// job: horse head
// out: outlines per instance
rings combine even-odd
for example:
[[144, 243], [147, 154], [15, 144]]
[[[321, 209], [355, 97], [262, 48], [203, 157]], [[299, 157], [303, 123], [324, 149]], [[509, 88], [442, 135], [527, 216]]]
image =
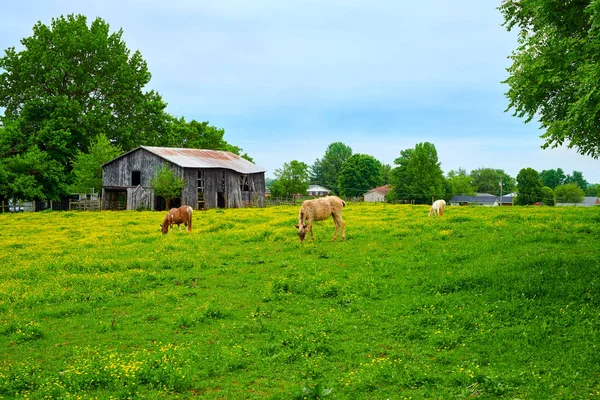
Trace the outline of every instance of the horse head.
[[298, 233], [301, 243], [303, 243], [305, 239], [306, 233], [307, 224], [303, 224], [299, 225], [298, 224], [294, 224], [294, 226], [298, 229]]

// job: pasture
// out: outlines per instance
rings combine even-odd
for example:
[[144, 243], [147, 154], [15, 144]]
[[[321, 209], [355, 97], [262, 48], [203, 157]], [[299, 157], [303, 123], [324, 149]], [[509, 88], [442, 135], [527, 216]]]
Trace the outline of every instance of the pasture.
[[161, 212], [67, 212], [0, 214], [0, 398], [288, 399], [295, 398], [370, 399], [471, 398], [596, 398], [600, 396], [600, 208], [504, 207], [447, 207], [444, 217], [428, 218], [429, 207], [379, 204], [348, 204], [343, 211], [347, 240], [330, 242], [335, 227], [332, 219], [314, 223], [315, 242], [300, 243], [296, 228], [299, 207], [194, 211], [194, 232], [176, 231], [162, 236], [159, 226], [165, 215]]

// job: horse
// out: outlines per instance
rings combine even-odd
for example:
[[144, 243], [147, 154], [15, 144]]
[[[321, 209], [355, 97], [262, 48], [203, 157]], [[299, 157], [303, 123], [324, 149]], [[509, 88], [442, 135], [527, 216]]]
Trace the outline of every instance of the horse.
[[326, 197], [309, 200], [305, 200], [302, 204], [299, 212], [298, 223], [293, 225], [298, 229], [298, 233], [301, 243], [304, 242], [307, 230], [310, 231], [312, 241], [314, 241], [313, 227], [313, 221], [327, 220], [332, 215], [335, 226], [335, 233], [331, 241], [335, 241], [339, 230], [341, 227], [341, 240], [345, 240], [345, 224], [341, 215], [342, 209], [347, 204], [337, 196], [326, 196]]
[[430, 217], [433, 215], [443, 216], [445, 210], [446, 202], [442, 199], [438, 200], [436, 200], [432, 205], [430, 209], [428, 217], [429, 216]]
[[180, 224], [184, 224], [188, 232], [192, 232], [192, 218], [193, 210], [191, 206], [184, 205], [178, 208], [171, 208], [164, 218], [163, 222], [160, 226], [161, 228], [161, 232], [164, 234], [168, 233], [169, 229], [172, 230], [175, 223], [180, 231]]

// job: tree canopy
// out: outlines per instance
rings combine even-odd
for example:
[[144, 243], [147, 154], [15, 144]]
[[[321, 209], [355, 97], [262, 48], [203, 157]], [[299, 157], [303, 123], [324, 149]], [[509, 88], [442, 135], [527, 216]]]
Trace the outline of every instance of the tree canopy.
[[600, 93], [597, 89], [598, 83], [598, 59], [600, 55], [598, 40], [600, 33], [600, 2], [593, 0], [564, 1], [560, 0], [505, 0], [499, 8], [504, 17], [504, 25], [508, 30], [519, 29], [518, 46], [511, 56], [512, 64], [508, 69], [509, 77], [504, 81], [509, 87], [507, 94], [509, 102], [508, 109], [514, 110], [514, 114], [528, 122], [537, 117], [544, 132], [541, 137], [545, 140], [542, 148], [555, 147], [565, 144], [583, 154], [598, 158], [600, 154]]
[[338, 180], [338, 187], [342, 196], [353, 197], [361, 196], [372, 188], [382, 185], [383, 181], [382, 164], [372, 156], [364, 154], [354, 154], [346, 160], [341, 171]]
[[93, 191], [100, 194], [102, 190], [102, 165], [107, 162], [115, 158], [121, 154], [121, 149], [117, 146], [112, 145], [105, 135], [99, 135], [91, 144], [87, 153], [80, 151], [73, 162], [73, 170], [74, 182], [71, 187], [71, 191], [77, 193], [86, 193]]
[[474, 183], [473, 178], [469, 175], [465, 169], [460, 168], [456, 171], [452, 169], [447, 175], [447, 182], [450, 188], [450, 196], [460, 195], [464, 195], [469, 196], [475, 195], [476, 191], [474, 187]]
[[522, 168], [517, 176], [517, 183], [518, 195], [515, 201], [515, 205], [530, 205], [542, 200], [544, 195], [542, 182], [539, 173], [535, 170], [531, 168]]
[[352, 154], [352, 149], [341, 142], [334, 142], [329, 145], [322, 159], [317, 159], [311, 168], [311, 174], [310, 179], [311, 183], [321, 185], [338, 194], [340, 193], [340, 189], [338, 185], [338, 180], [339, 176], [342, 171], [344, 163], [349, 159]]
[[409, 199], [414, 200], [420, 203], [431, 203], [431, 198], [444, 198], [446, 194], [445, 191], [445, 180], [438, 160], [437, 151], [434, 145], [428, 142], [416, 144], [415, 149], [408, 149], [400, 151], [400, 157], [393, 162], [399, 166], [392, 170], [390, 182], [394, 192], [393, 196], [399, 199]]
[[277, 197], [292, 196], [296, 194], [306, 194], [309, 184], [309, 166], [303, 162], [295, 160], [288, 163], [284, 163], [283, 167], [274, 171], [274, 174], [276, 179], [271, 186], [271, 195]]
[[505, 194], [512, 192], [515, 187], [515, 180], [501, 169], [485, 168], [479, 168], [471, 171], [471, 175], [476, 192], [494, 194], [492, 195], [500, 196], [501, 192]]
[[584, 190], [578, 186], [578, 184], [574, 182], [568, 183], [559, 186], [555, 189], [556, 201], [564, 203], [579, 203], [583, 201], [584, 197]]
[[540, 173], [540, 177], [544, 186], [550, 187], [552, 190], [564, 183], [566, 176], [564, 172], [561, 168], [556, 168], [558, 169], [544, 170]]

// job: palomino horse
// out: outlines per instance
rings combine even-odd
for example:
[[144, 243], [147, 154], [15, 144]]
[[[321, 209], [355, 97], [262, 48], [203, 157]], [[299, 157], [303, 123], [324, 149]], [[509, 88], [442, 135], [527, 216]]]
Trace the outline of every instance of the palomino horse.
[[445, 210], [446, 202], [442, 199], [438, 200], [436, 200], [432, 205], [429, 212], [429, 218], [433, 215], [443, 216]]
[[298, 225], [294, 225], [298, 230], [298, 234], [302, 243], [305, 239], [307, 229], [311, 235], [311, 240], [314, 240], [313, 227], [313, 221], [318, 221], [325, 220], [332, 216], [335, 224], [335, 233], [331, 241], [335, 241], [338, 233], [338, 229], [341, 229], [341, 240], [345, 240], [345, 225], [341, 215], [342, 208], [347, 204], [337, 196], [327, 196], [326, 197], [309, 200], [304, 201], [299, 212]]
[[180, 224], [184, 224], [188, 231], [192, 231], [192, 218], [193, 210], [191, 206], [184, 205], [178, 208], [173, 208], [169, 210], [165, 217], [161, 225], [161, 232], [164, 234], [168, 233], [169, 229], [172, 230], [175, 223], [178, 227], [180, 230]]

